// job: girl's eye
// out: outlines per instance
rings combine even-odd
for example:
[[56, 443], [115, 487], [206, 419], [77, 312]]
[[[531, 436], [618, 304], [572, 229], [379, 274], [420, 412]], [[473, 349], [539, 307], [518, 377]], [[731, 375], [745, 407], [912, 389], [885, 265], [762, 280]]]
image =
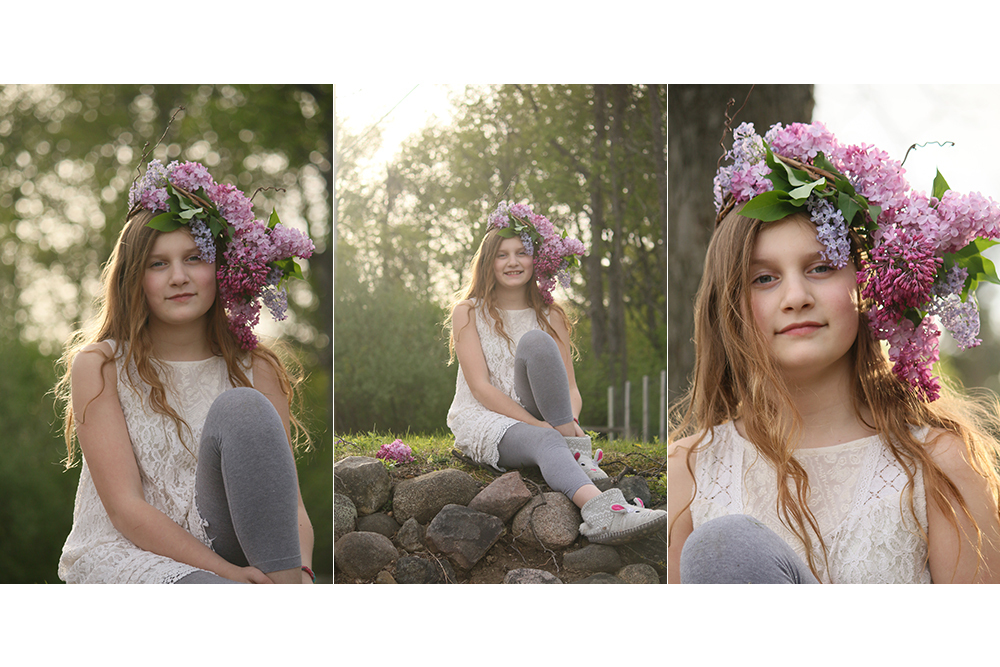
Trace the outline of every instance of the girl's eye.
[[764, 285], [768, 284], [777, 279], [773, 276], [768, 274], [763, 275], [759, 276], [752, 281], [754, 285], [755, 284]]
[[819, 265], [812, 270], [816, 273], [826, 273], [834, 270], [832, 266], [826, 265]]

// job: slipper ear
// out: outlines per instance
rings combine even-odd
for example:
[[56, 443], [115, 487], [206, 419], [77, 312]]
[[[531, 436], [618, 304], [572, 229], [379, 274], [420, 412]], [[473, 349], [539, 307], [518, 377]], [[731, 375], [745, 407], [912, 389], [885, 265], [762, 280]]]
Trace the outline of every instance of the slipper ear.
[[644, 508], [644, 503], [643, 501], [639, 496], [635, 497], [633, 501], [638, 507], [643, 508]]
[[596, 455], [594, 459], [596, 463], [600, 463], [603, 459], [603, 451], [602, 449], [598, 449], [596, 453]]
[[578, 461], [579, 461], [580, 455], [581, 455], [580, 452], [574, 452], [574, 459]]
[[619, 504], [612, 504], [610, 508], [614, 511], [623, 511], [627, 509], [623, 506]]

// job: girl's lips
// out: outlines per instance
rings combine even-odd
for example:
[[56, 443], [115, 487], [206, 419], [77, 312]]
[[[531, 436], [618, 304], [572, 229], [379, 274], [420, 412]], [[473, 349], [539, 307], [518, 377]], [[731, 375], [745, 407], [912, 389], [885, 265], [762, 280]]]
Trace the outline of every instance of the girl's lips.
[[814, 322], [803, 322], [790, 325], [779, 331], [779, 334], [797, 336], [811, 334], [824, 326]]
[[185, 293], [183, 294], [176, 295], [168, 298], [168, 300], [175, 301], [184, 301], [195, 295], [191, 293]]

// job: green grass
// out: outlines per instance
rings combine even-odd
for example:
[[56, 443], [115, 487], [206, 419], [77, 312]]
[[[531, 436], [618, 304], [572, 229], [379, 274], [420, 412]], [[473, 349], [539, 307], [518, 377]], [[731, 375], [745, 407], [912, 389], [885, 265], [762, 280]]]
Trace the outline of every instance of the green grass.
[[[390, 470], [407, 471], [407, 476], [444, 468], [459, 468], [469, 473], [480, 482], [487, 484], [493, 479], [493, 475], [482, 468], [471, 466], [452, 456], [454, 437], [449, 431], [427, 434], [401, 433], [372, 431], [367, 433], [335, 434], [334, 443], [334, 462], [350, 456], [363, 456], [375, 458], [381, 446], [399, 439], [411, 448], [416, 461], [404, 465], [391, 462], [384, 462]], [[605, 459], [601, 465], [609, 474], [614, 475], [626, 466], [642, 471], [653, 494], [665, 499], [667, 486], [666, 464], [667, 448], [664, 443], [617, 439], [610, 441], [594, 433], [590, 433], [594, 449], [603, 448]]]
[[[371, 431], [367, 433], [353, 434], [335, 434], [334, 461], [339, 460], [348, 456], [365, 456], [374, 457], [382, 445], [400, 439], [411, 448], [416, 458], [428, 461], [435, 459], [452, 459], [451, 451], [454, 447], [454, 436], [449, 432], [441, 432], [430, 434], [399, 433]], [[606, 456], [614, 454], [623, 455], [638, 454], [658, 459], [666, 457], [666, 445], [659, 442], [641, 442], [633, 440], [626, 441], [620, 438], [610, 441], [594, 433], [590, 433], [594, 449], [602, 448]]]

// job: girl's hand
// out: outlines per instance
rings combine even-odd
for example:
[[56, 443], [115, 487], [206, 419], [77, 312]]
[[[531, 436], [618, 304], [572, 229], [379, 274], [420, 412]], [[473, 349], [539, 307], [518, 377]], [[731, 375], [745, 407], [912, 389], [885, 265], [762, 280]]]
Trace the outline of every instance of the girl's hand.
[[258, 584], [270, 584], [274, 583], [269, 577], [257, 568], [248, 566], [249, 567], [238, 567], [233, 575], [227, 578], [243, 583]]
[[586, 434], [578, 422], [574, 421], [573, 423], [576, 437], [586, 437]]

